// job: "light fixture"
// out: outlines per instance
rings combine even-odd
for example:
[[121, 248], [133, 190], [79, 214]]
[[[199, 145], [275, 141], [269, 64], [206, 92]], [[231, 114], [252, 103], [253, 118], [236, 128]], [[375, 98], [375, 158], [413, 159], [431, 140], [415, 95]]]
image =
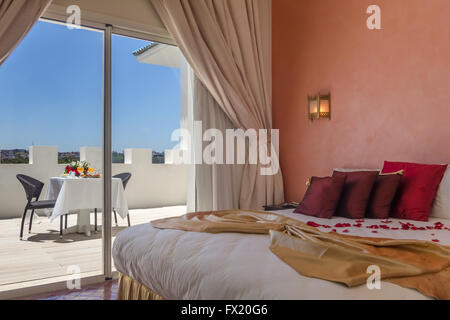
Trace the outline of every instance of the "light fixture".
[[311, 121], [316, 120], [327, 118], [327, 119], [331, 119], [331, 94], [323, 95], [319, 94], [312, 97], [308, 95], [308, 117]]

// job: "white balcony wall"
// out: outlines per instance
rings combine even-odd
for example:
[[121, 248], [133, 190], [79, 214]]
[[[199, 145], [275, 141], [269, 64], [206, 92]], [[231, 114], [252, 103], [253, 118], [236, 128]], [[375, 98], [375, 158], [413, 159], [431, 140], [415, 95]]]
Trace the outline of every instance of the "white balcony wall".
[[[124, 172], [130, 172], [132, 177], [127, 186], [126, 192], [129, 208], [135, 209], [159, 207], [186, 204], [188, 177], [188, 167], [184, 165], [162, 164], [152, 164], [152, 149], [125, 149], [125, 164], [113, 164], [113, 175]], [[48, 184], [50, 177], [62, 175], [66, 165], [58, 164], [58, 148], [51, 146], [34, 146], [29, 148], [29, 164], [0, 164], [0, 219], [12, 218], [21, 216], [26, 203], [25, 191], [15, 176], [19, 174], [24, 174], [35, 178], [45, 183], [44, 189], [41, 195], [41, 199], [45, 199]], [[80, 160], [88, 161], [92, 167], [98, 169], [102, 167], [102, 153], [101, 148], [84, 147], [80, 148]]]

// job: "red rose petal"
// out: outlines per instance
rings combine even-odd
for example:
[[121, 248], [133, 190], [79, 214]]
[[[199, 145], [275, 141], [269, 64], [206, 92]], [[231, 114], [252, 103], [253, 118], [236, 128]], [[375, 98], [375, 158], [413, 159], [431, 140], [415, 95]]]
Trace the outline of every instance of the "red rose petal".
[[337, 228], [340, 228], [351, 227], [351, 224], [349, 223], [338, 223], [334, 226]]
[[437, 239], [432, 239], [433, 242], [441, 242]]
[[308, 220], [307, 225], [313, 227], [317, 227], [315, 228], [322, 226], [314, 222], [310, 221], [309, 222]]

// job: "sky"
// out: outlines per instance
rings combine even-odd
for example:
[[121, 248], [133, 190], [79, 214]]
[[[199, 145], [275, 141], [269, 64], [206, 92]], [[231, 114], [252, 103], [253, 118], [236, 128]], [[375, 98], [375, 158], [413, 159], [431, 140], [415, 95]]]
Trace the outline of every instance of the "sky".
[[[27, 148], [32, 145], [47, 145], [58, 146], [60, 152], [79, 151], [80, 146], [102, 146], [103, 34], [92, 30], [70, 30], [62, 25], [39, 21], [0, 68], [0, 149]], [[180, 127], [180, 74], [179, 69], [140, 63], [136, 59], [132, 53], [150, 42], [114, 35], [112, 45], [113, 72], [112, 76], [113, 136], [113, 150], [121, 152], [126, 148], [151, 148], [155, 151], [163, 151], [171, 148], [177, 143], [170, 140], [172, 131]]]

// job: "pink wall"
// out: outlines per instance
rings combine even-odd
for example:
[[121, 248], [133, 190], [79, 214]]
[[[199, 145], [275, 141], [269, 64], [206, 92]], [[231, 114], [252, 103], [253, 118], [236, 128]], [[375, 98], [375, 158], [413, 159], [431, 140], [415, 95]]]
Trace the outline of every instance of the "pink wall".
[[[330, 175], [334, 167], [380, 168], [384, 160], [398, 160], [427, 163], [450, 163], [450, 0], [273, 0], [273, 105], [274, 127], [280, 129], [280, 154], [287, 200], [301, 200], [305, 189], [306, 177]], [[307, 95], [319, 92], [325, 93], [330, 91], [332, 96], [332, 120], [323, 120], [312, 123], [307, 120]], [[369, 31], [366, 26], [366, 8], [372, 4], [380, 5], [382, 12], [382, 30]]]

